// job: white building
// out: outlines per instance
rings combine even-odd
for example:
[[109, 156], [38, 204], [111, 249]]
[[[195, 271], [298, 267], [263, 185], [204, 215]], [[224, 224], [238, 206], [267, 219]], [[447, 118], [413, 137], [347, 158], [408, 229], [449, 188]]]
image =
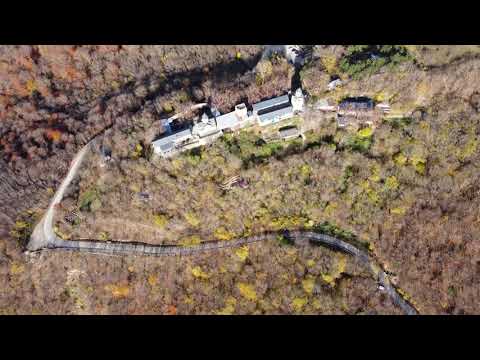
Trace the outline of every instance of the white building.
[[193, 138], [192, 133], [190, 129], [185, 129], [172, 134], [168, 136], [164, 137], [152, 142], [154, 153], [160, 155], [164, 157], [168, 157], [173, 155], [177, 153], [182, 146], [187, 143], [192, 142]]
[[305, 104], [304, 96], [302, 92], [301, 88], [298, 88], [295, 93], [296, 94], [293, 94], [291, 98], [291, 102], [293, 110], [293, 112], [297, 113], [298, 112], [303, 112], [304, 108], [304, 102]]
[[197, 136], [201, 138], [214, 134], [219, 131], [220, 131], [217, 127], [216, 123], [215, 118], [208, 118], [207, 114], [204, 113], [201, 119], [201, 121], [196, 123], [192, 128], [192, 134], [193, 136]]
[[[164, 157], [168, 157], [182, 151], [209, 144], [222, 135], [224, 131], [238, 130], [247, 126], [257, 123], [261, 126], [265, 126], [273, 124], [285, 119], [293, 117], [295, 113], [303, 112], [304, 108], [304, 97], [301, 89], [298, 89], [293, 96], [285, 95], [254, 104], [252, 113], [248, 111], [246, 104], [242, 103], [235, 106], [235, 110], [229, 113], [221, 115], [216, 110], [212, 112], [214, 117], [210, 118], [205, 112], [199, 121], [194, 124], [192, 128], [185, 129], [171, 134], [171, 129], [168, 122], [167, 135], [151, 143], [155, 153]], [[291, 134], [285, 134], [287, 138]]]
[[290, 101], [289, 95], [283, 95], [275, 98], [263, 101], [253, 105], [253, 114], [257, 119], [259, 126], [267, 126], [288, 118], [293, 117], [294, 113], [293, 111], [293, 107]]
[[243, 103], [235, 106], [235, 111], [222, 115], [216, 117], [216, 125], [219, 130], [237, 130], [252, 124], [254, 122], [255, 118], [249, 115], [246, 105]]

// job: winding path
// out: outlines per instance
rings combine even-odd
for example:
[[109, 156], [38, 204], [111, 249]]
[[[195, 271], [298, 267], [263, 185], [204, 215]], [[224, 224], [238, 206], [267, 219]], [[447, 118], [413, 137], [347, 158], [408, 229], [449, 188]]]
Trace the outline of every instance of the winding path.
[[125, 255], [130, 254], [162, 256], [192, 255], [204, 251], [236, 247], [246, 244], [276, 239], [278, 235], [283, 235], [295, 245], [300, 246], [315, 244], [325, 246], [349, 254], [358, 259], [370, 269], [378, 283], [382, 286], [384, 290], [392, 299], [406, 314], [413, 315], [418, 313], [414, 307], [400, 295], [378, 263], [368, 252], [364, 251], [345, 241], [331, 236], [310, 231], [289, 231], [264, 233], [248, 237], [239, 238], [229, 241], [211, 241], [188, 247], [169, 245], [154, 245], [132, 242], [85, 240], [64, 240], [55, 235], [53, 228], [53, 214], [55, 206], [62, 200], [64, 193], [75, 176], [92, 142], [90, 142], [79, 151], [72, 161], [70, 169], [54, 196], [45, 214], [35, 227], [27, 247], [28, 252], [40, 251], [45, 249], [78, 251], [101, 254], [118, 254]]
[[73, 159], [71, 163], [70, 168], [67, 175], [62, 182], [51, 201], [46, 212], [39, 222], [36, 225], [33, 231], [27, 246], [27, 251], [35, 251], [44, 248], [49, 248], [59, 240], [61, 240], [55, 234], [53, 230], [53, 215], [55, 206], [60, 203], [63, 198], [64, 193], [77, 173], [86, 154], [94, 140], [92, 140], [79, 151]]
[[[280, 235], [284, 236], [297, 246], [312, 245], [322, 245], [349, 254], [358, 259], [370, 269], [376, 280], [397, 305], [407, 314], [411, 315], [418, 314], [417, 310], [401, 296], [379, 264], [369, 253], [345, 241], [331, 236], [310, 231], [301, 231], [303, 230], [264, 233], [248, 237], [239, 238], [229, 241], [215, 241], [205, 242], [194, 246], [186, 247], [171, 245], [152, 245], [134, 242], [86, 240], [63, 240], [56, 235], [53, 230], [53, 218], [55, 206], [60, 203], [67, 188], [77, 173], [86, 154], [95, 140], [95, 138], [82, 148], [73, 159], [68, 173], [53, 197], [45, 214], [35, 226], [27, 247], [27, 252], [34, 252], [47, 249], [54, 250], [63, 250], [78, 251], [101, 254], [116, 254], [125, 255], [130, 254], [162, 256], [192, 255], [204, 251], [236, 247], [246, 244], [276, 239]], [[206, 104], [197, 104], [196, 107], [201, 107]]]

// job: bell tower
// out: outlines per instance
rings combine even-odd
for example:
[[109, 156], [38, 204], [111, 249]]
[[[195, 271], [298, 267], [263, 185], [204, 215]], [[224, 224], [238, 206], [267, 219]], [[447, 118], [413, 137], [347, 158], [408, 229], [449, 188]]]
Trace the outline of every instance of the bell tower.
[[293, 109], [294, 112], [303, 112], [304, 108], [304, 96], [302, 91], [299, 87], [291, 97], [291, 102]]

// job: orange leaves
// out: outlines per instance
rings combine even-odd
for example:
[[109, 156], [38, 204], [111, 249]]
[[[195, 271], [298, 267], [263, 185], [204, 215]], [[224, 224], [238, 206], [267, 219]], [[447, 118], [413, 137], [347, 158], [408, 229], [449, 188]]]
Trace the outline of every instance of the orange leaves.
[[177, 308], [173, 305], [169, 305], [167, 308], [167, 314], [170, 315], [176, 315], [177, 313]]
[[59, 130], [53, 129], [47, 129], [45, 133], [47, 138], [52, 141], [54, 142], [58, 142], [60, 139], [62, 134]]

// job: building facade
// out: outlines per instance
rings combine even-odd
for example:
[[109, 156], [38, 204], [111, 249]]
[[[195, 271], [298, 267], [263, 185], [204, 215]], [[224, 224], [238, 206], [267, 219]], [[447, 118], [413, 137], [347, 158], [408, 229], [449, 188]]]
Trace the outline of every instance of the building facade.
[[209, 111], [213, 116], [209, 117], [205, 111], [200, 120], [191, 127], [172, 133], [169, 122], [164, 136], [152, 142], [154, 153], [163, 157], [169, 157], [186, 150], [211, 143], [221, 136], [227, 131], [236, 131], [256, 124], [260, 126], [268, 126], [292, 117], [296, 114], [304, 111], [304, 97], [300, 88], [292, 95], [288, 94], [256, 103], [252, 107], [252, 111], [248, 110], [247, 105], [243, 103], [236, 105], [234, 111], [225, 114], [221, 114], [215, 109]]

